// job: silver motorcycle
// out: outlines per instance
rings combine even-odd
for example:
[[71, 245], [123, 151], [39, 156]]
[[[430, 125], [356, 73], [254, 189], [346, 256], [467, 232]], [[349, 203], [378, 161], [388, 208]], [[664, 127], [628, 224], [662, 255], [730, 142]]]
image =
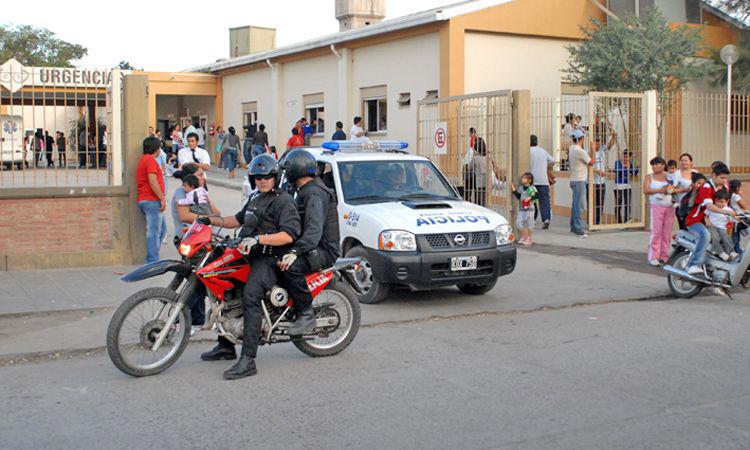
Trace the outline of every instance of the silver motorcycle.
[[[728, 295], [730, 289], [738, 287], [745, 287], [749, 276], [748, 269], [750, 265], [750, 252], [746, 251], [746, 242], [740, 241], [743, 251], [740, 257], [732, 261], [725, 261], [707, 250], [704, 274], [691, 275], [687, 273], [688, 263], [697, 245], [698, 237], [687, 230], [681, 230], [677, 234], [672, 245], [673, 249], [672, 254], [663, 268], [668, 274], [668, 285], [673, 295], [682, 298], [691, 298], [697, 295], [705, 288], [710, 287]], [[750, 214], [744, 213], [736, 216], [737, 221], [750, 227]]]

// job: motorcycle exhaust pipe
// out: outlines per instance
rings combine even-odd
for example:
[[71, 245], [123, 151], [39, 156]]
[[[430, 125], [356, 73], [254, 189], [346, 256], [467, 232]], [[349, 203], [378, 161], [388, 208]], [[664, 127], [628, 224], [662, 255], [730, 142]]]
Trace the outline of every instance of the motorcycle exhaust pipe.
[[717, 283], [705, 278], [700, 278], [689, 274], [685, 271], [674, 267], [670, 265], [665, 265], [663, 268], [665, 271], [671, 274], [688, 280], [697, 283], [706, 285], [719, 287], [726, 288], [731, 288], [731, 286], [721, 283]]

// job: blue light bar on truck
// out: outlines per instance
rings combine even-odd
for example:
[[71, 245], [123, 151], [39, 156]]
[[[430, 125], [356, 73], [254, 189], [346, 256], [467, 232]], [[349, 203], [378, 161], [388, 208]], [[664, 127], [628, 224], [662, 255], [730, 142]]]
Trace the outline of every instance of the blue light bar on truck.
[[352, 152], [363, 151], [393, 151], [404, 150], [408, 148], [408, 143], [403, 141], [391, 140], [382, 140], [369, 143], [354, 141], [327, 141], [322, 143], [322, 148], [332, 151]]

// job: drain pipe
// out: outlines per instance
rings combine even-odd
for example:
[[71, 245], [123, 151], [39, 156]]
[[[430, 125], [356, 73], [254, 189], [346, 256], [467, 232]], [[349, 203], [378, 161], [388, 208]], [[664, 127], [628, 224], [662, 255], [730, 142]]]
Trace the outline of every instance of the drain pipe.
[[341, 55], [340, 54], [337, 50], [335, 46], [335, 44], [331, 44], [330, 47], [330, 49], [335, 56], [339, 59], [341, 59]]

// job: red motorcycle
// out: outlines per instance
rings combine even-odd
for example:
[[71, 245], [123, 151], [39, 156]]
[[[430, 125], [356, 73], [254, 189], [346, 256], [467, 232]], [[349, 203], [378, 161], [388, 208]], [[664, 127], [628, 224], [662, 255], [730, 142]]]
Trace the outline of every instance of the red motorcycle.
[[[171, 272], [176, 273], [168, 288], [148, 288], [135, 293], [123, 302], [113, 315], [107, 332], [107, 349], [112, 362], [124, 373], [137, 377], [157, 374], [171, 366], [181, 355], [188, 344], [191, 328], [191, 313], [186, 304], [196, 290], [208, 297], [209, 306], [204, 329], [212, 329], [236, 344], [240, 344], [243, 334], [243, 289], [252, 268], [245, 257], [236, 249], [241, 239], [213, 234], [212, 228], [196, 221], [189, 228], [177, 247], [183, 261], [163, 260], [143, 266], [121, 278], [127, 282], [134, 282]], [[301, 351], [312, 357], [332, 356], [344, 350], [354, 338], [360, 326], [360, 309], [354, 291], [361, 292], [356, 279], [362, 260], [358, 258], [341, 258], [332, 266], [307, 276], [308, 285], [313, 296], [316, 321], [313, 331], [307, 335], [292, 337], [286, 332], [296, 318], [293, 309], [293, 300], [282, 286], [276, 286], [271, 289], [261, 303], [263, 315], [261, 344], [271, 344], [290, 341]]]

